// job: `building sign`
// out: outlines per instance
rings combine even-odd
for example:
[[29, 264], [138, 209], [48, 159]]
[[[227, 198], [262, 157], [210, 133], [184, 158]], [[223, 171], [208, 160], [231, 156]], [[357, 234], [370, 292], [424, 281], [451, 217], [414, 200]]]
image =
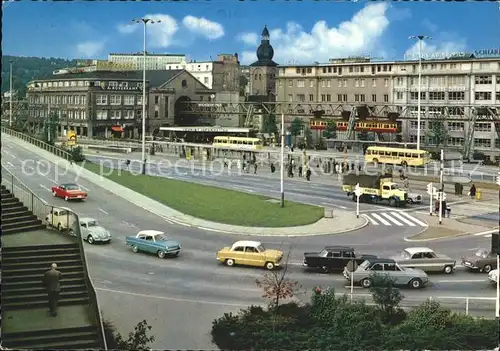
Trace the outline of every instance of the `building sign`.
[[132, 63], [120, 63], [108, 61], [98, 61], [97, 60], [96, 65], [97, 70], [134, 70], [136, 66]]
[[125, 91], [132, 91], [141, 90], [141, 87], [137, 86], [109, 86], [109, 84], [106, 88], [106, 90], [110, 90]]
[[72, 146], [76, 145], [77, 137], [77, 135], [75, 131], [71, 130], [70, 129], [67, 133], [67, 145]]
[[198, 107], [222, 107], [222, 104], [218, 103], [198, 103]]
[[496, 48], [494, 49], [483, 49], [475, 50], [473, 54], [477, 57], [481, 57], [485, 58], [492, 57], [499, 57], [500, 55], [500, 48]]

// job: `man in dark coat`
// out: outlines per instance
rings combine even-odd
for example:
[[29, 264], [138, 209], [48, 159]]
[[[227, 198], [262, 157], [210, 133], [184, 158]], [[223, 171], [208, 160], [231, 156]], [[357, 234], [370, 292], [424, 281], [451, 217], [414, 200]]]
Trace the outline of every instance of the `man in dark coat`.
[[59, 297], [60, 289], [61, 289], [60, 285], [60, 281], [62, 274], [61, 272], [57, 270], [57, 264], [52, 262], [51, 269], [44, 274], [43, 282], [46, 288], [48, 295], [48, 300], [49, 304], [50, 312], [52, 316], [57, 316], [57, 308]]

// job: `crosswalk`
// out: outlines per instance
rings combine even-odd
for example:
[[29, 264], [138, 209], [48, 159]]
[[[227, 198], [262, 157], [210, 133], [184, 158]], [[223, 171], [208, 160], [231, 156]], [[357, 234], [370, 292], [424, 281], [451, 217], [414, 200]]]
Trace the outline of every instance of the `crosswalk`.
[[429, 225], [421, 220], [412, 216], [405, 212], [400, 212], [393, 211], [389, 212], [375, 212], [364, 214], [362, 215], [373, 225], [396, 226], [400, 227], [405, 226], [415, 227], [417, 226], [426, 227]]

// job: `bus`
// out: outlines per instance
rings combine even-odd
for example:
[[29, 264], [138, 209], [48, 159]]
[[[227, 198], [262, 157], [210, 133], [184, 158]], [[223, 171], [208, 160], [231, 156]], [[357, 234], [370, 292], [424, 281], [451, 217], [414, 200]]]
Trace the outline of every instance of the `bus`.
[[371, 146], [366, 149], [365, 156], [365, 163], [378, 163], [400, 165], [404, 167], [409, 166], [423, 166], [430, 162], [431, 156], [429, 152], [425, 150], [421, 150], [398, 148], [374, 146]]
[[254, 150], [259, 150], [263, 148], [262, 140], [258, 138], [239, 137], [223, 136], [216, 136], [213, 140], [213, 146], [222, 147], [229, 149]]

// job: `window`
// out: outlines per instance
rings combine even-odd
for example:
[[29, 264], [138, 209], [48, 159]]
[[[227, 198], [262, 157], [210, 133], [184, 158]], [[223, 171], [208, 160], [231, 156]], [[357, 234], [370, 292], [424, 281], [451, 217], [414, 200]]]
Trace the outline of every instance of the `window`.
[[361, 87], [365, 87], [365, 79], [361, 79], [360, 82]]
[[311, 87], [314, 87], [314, 81], [311, 79], [309, 83], [310, 88]]
[[355, 102], [359, 102], [360, 100], [360, 95], [359, 94], [355, 94], [354, 96], [354, 100]]
[[346, 102], [347, 102], [348, 98], [348, 95], [347, 94], [343, 94], [343, 101]]
[[456, 137], [449, 137], [448, 140], [448, 145], [453, 146], [463, 146], [464, 142], [464, 138]]
[[288, 100], [289, 102], [293, 102], [293, 95], [292, 94], [288, 94]]
[[74, 104], [76, 105], [80, 105], [80, 97], [79, 95], [75, 95], [74, 98]]
[[312, 73], [312, 68], [307, 68], [307, 73]]
[[62, 101], [63, 104], [67, 104], [68, 102], [68, 96], [63, 96]]
[[107, 105], [108, 103], [107, 95], [97, 95], [96, 98], [96, 104], [99, 105]]
[[361, 94], [360, 96], [360, 100], [361, 102], [365, 102], [365, 94]]
[[376, 96], [376, 94], [372, 94], [372, 102], [376, 102], [377, 101]]
[[106, 120], [108, 117], [108, 111], [106, 110], [98, 110], [96, 113], [96, 119], [99, 120]]
[[110, 110], [109, 113], [110, 119], [121, 119], [121, 111], [119, 110]]
[[302, 88], [305, 87], [305, 81], [303, 80], [297, 80], [297, 87], [298, 87]]
[[[384, 86], [387, 87], [389, 86], [389, 79], [385, 78], [387, 79], [384, 79]], [[385, 65], [384, 67], [386, 67]]]
[[[62, 100], [62, 96], [56, 96], [56, 102], [57, 104], [61, 104]], [[73, 97], [74, 96], [70, 96], [70, 103], [72, 103]]]
[[124, 105], [134, 105], [134, 96], [132, 95], [125, 95], [124, 98]]
[[359, 79], [355, 79], [354, 82], [354, 87], [359, 87]]
[[81, 87], [84, 86], [84, 82], [82, 81], [78, 81], [77, 84], [77, 86]]
[[293, 87], [293, 81], [291, 80], [288, 81], [288, 86], [291, 87]]
[[[414, 120], [410, 121], [410, 129], [418, 129], [418, 121], [412, 121]], [[421, 130], [426, 128], [426, 121], [420, 121], [420, 128]]]
[[326, 81], [322, 80], [324, 81], [321, 81], [321, 85], [324, 89], [326, 86]]
[[429, 100], [445, 100], [445, 93], [443, 92], [429, 92]]
[[128, 110], [124, 111], [124, 119], [134, 119], [134, 111], [132, 110]]
[[491, 92], [476, 92], [475, 95], [475, 100], [479, 101], [484, 100], [491, 100], [492, 94]]
[[496, 92], [496, 100], [499, 101], [500, 101], [500, 92]]
[[204, 77], [204, 83], [205, 85], [209, 85], [209, 78], [208, 77]]
[[372, 271], [383, 271], [383, 267], [382, 265], [377, 263], [378, 264], [374, 264], [371, 268]]
[[305, 95], [303, 94], [297, 94], [297, 101], [301, 102], [305, 102]]
[[398, 77], [397, 80], [397, 86], [399, 86], [403, 85], [404, 80], [403, 79], [402, 77]]
[[331, 86], [331, 81], [329, 80], [327, 80], [327, 87], [330, 88]]
[[372, 79], [372, 87], [376, 87], [376, 79]]
[[141, 95], [137, 95], [137, 105], [142, 105], [143, 101], [143, 96]]
[[388, 94], [384, 94], [384, 102], [389, 102], [389, 95]]
[[155, 110], [154, 113], [154, 118], [158, 118], [159, 116], [159, 111]]
[[159, 96], [155, 96], [154, 99], [154, 103], [157, 104], [159, 103]]
[[185, 79], [181, 81], [181, 84], [182, 88], [187, 88], [187, 79], [186, 81]]
[[87, 97], [86, 95], [82, 95], [81, 97], [80, 95], [80, 101], [81, 105], [86, 105], [87, 103]]
[[278, 87], [282, 87], [282, 80], [279, 80], [278, 83]]
[[72, 110], [68, 111], [67, 115], [69, 120], [74, 119], [74, 112], [75, 111]]
[[353, 66], [350, 66], [349, 68], [349, 72], [352, 73], [353, 71]]
[[61, 81], [62, 82], [58, 82], [58, 87], [63, 87], [63, 82]]
[[475, 84], [477, 85], [492, 84], [492, 76], [476, 76], [475, 79]]
[[111, 95], [110, 98], [110, 104], [113, 105], [120, 105], [121, 103], [121, 96], [119, 95]]
[[343, 86], [346, 87], [347, 87], [347, 79], [343, 79]]
[[465, 100], [465, 92], [448, 92], [448, 100], [453, 101], [461, 101]]
[[321, 94], [321, 101], [324, 102], [326, 101], [326, 94]]
[[310, 102], [314, 101], [314, 96], [315, 95], [311, 94], [309, 96], [309, 101], [312, 101]]
[[449, 76], [448, 79], [448, 84], [449, 86], [460, 85], [464, 85], [465, 83], [465, 77], [463, 76]]
[[327, 73], [327, 68], [325, 67], [322, 68], [323, 73]]
[[477, 122], [475, 126], [475, 131], [480, 132], [491, 132], [491, 123], [487, 122]]
[[403, 100], [404, 96], [403, 92], [397, 92], [396, 95], [396, 99], [399, 100]]
[[70, 84], [71, 87], [76, 87], [77, 86], [77, 82], [75, 81], [71, 81]]
[[337, 97], [337, 99], [340, 103], [342, 100], [342, 94], [338, 94]]
[[[410, 92], [410, 99], [413, 100], [418, 100], [418, 92]], [[421, 92], [420, 98], [423, 100], [427, 99], [426, 98], [426, 92]]]
[[338, 81], [338, 87], [341, 88], [342, 86], [342, 81], [340, 78]]
[[331, 96], [332, 95], [328, 94], [326, 96], [326, 101], [329, 102], [331, 101]]
[[488, 139], [474, 138], [474, 145], [475, 147], [486, 148], [490, 148], [491, 146], [491, 139]]

